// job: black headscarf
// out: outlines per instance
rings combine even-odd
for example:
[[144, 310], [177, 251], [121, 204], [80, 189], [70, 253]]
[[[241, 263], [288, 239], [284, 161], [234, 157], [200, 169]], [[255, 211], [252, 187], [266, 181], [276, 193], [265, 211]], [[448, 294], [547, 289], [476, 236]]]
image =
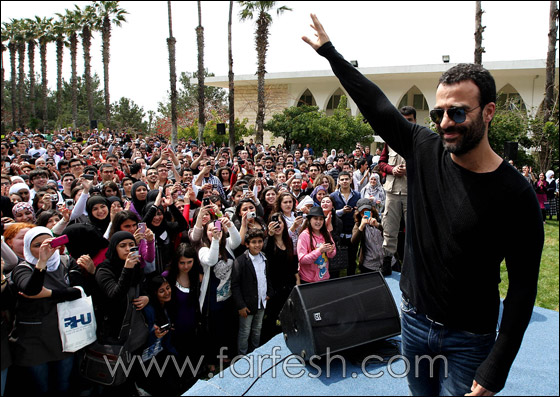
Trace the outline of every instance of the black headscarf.
[[123, 231], [119, 231], [113, 234], [109, 242], [109, 247], [106, 253], [106, 258], [99, 267], [110, 267], [115, 270], [119, 271], [123, 268], [126, 261], [119, 258], [117, 251], [118, 244], [125, 240], [129, 239], [135, 241], [134, 237], [131, 233]]
[[[89, 197], [86, 203], [86, 210], [88, 214], [89, 222], [99, 230], [103, 235], [110, 223], [110, 204], [105, 197], [101, 196], [93, 196]], [[106, 218], [101, 220], [94, 217], [92, 213], [92, 208], [98, 204], [102, 204], [106, 205], [108, 210]]]
[[131, 190], [131, 194], [132, 202], [134, 206], [134, 208], [140, 216], [143, 213], [147, 200], [138, 200], [137, 196], [136, 195], [136, 191], [139, 187], [143, 186], [144, 187], [149, 191], [148, 185], [141, 181], [139, 181], [134, 183]]
[[155, 202], [156, 199], [159, 193], [159, 190], [157, 189], [153, 190], [150, 190], [147, 195], [146, 202]]
[[73, 224], [64, 229], [63, 234], [68, 235], [69, 241], [66, 246], [70, 255], [76, 259], [83, 255], [89, 255], [92, 259], [103, 249], [108, 247], [109, 241], [103, 237], [103, 236], [96, 227], [90, 224]]
[[[157, 238], [166, 231], [168, 227], [167, 221], [165, 215], [165, 210], [161, 204], [157, 207], [164, 215], [162, 221], [159, 226], [153, 226], [152, 222], [153, 218], [146, 217], [147, 213], [148, 213], [150, 208], [156, 203], [150, 202], [146, 204], [144, 214], [143, 212], [143, 217], [142, 221], [146, 223], [148, 228], [154, 233]], [[155, 217], [155, 212], [154, 215]]]
[[109, 203], [109, 209], [110, 209], [113, 203], [117, 201], [120, 203], [121, 207], [125, 208], [124, 207], [124, 204], [122, 200], [122, 199], [117, 196], [111, 196], [106, 198]]

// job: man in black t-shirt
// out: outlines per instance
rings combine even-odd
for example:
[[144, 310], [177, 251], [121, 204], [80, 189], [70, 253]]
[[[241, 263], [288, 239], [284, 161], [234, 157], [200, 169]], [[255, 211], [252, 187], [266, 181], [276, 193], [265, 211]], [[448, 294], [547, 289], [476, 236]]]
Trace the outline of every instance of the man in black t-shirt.
[[[316, 16], [311, 14], [317, 39], [301, 38], [330, 62], [331, 68], [372, 128], [398, 153], [406, 159], [408, 183], [408, 205], [405, 253], [400, 285], [403, 296], [402, 309], [402, 354], [410, 364], [407, 378], [411, 395], [493, 395], [503, 388], [531, 317], [536, 294], [540, 261], [544, 239], [543, 222], [534, 190], [516, 170], [493, 151], [488, 140], [488, 131], [496, 109], [496, 86], [491, 74], [479, 65], [459, 64], [442, 75], [437, 89], [435, 107], [429, 114], [439, 133], [434, 133], [428, 128], [407, 122], [378, 87], [365, 77], [336, 51]], [[509, 281], [498, 337], [496, 331], [500, 306], [500, 264], [505, 258]], [[515, 216], [500, 218], [495, 216], [496, 207], [504, 213], [516, 213], [523, 207], [524, 215], [522, 220]]]

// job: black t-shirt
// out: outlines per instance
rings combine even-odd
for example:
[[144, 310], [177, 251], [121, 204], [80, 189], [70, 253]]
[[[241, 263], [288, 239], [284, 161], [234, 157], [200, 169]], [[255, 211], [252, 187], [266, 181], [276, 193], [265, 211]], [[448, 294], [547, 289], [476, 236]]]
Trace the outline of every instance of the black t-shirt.
[[406, 248], [400, 286], [403, 293], [420, 312], [452, 328], [482, 334], [494, 332], [498, 319], [500, 299], [498, 285], [500, 281], [500, 264], [505, 257], [508, 270], [509, 286], [498, 338], [489, 356], [478, 369], [475, 378], [486, 389], [498, 392], [502, 389], [532, 314], [544, 237], [543, 225], [535, 193], [525, 179], [505, 161], [491, 173], [473, 173], [454, 163], [449, 152], [443, 148], [440, 136], [425, 127], [407, 122], [379, 88], [344, 59], [329, 41], [317, 51], [328, 59], [335, 74], [373, 128], [387, 143], [407, 160], [408, 200]]

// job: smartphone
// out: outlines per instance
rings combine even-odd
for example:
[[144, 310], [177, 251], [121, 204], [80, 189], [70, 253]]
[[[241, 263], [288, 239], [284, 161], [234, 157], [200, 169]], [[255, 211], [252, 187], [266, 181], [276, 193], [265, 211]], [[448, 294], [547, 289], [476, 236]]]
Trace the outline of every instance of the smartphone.
[[142, 222], [140, 223], [138, 223], [138, 228], [140, 231], [140, 233], [145, 233], [146, 229], [146, 223]]
[[249, 189], [247, 188], [243, 188], [243, 195], [245, 196], [249, 193]]
[[218, 231], [221, 231], [222, 230], [222, 226], [221, 221], [218, 220], [214, 222], [215, 229]]
[[74, 207], [74, 201], [71, 199], [66, 199], [65, 202], [65, 207], [70, 210], [72, 210]]
[[279, 216], [277, 215], [272, 215], [271, 218], [271, 222], [279, 222]]
[[209, 205], [211, 204], [210, 200], [211, 199], [207, 197], [202, 199], [204, 200], [202, 202], [204, 207], [205, 206]]
[[263, 173], [262, 172], [258, 172], [257, 174], [258, 178], [263, 178]]
[[50, 244], [52, 248], [56, 248], [63, 245], [67, 244], [69, 241], [69, 239], [67, 235], [62, 235], [52, 240]]
[[139, 256], [139, 249], [137, 246], [135, 247], [130, 248], [130, 249], [129, 253], [131, 253], [135, 256]]
[[296, 211], [295, 214], [296, 219], [297, 217], [301, 217], [303, 216], [303, 212], [301, 211]]
[[368, 219], [371, 217], [371, 211], [366, 211], [364, 212], [364, 216], [367, 220]]
[[171, 325], [172, 324], [168, 323], [167, 324], [159, 326], [160, 330], [160, 332], [164, 332], [169, 330], [171, 329]]
[[93, 181], [94, 177], [94, 175], [88, 174], [84, 174], [80, 176], [83, 177], [83, 178], [88, 180]]

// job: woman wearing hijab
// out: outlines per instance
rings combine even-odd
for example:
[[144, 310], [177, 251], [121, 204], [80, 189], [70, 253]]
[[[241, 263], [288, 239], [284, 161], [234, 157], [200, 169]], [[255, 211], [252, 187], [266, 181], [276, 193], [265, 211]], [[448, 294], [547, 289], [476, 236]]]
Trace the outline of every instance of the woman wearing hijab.
[[13, 219], [16, 221], [14, 222], [32, 223], [34, 224], [36, 220], [36, 216], [32, 205], [26, 202], [17, 202], [12, 208]]
[[10, 187], [9, 192], [10, 195], [14, 193], [19, 195], [22, 199], [23, 202], [26, 202], [31, 203], [30, 196], [30, 190], [29, 186], [25, 183], [24, 182], [20, 182], [15, 184]]
[[148, 189], [148, 185], [142, 181], [138, 181], [133, 184], [131, 192], [132, 202], [130, 209], [132, 211], [141, 219], [147, 202]]
[[14, 364], [27, 368], [39, 394], [51, 393], [56, 394], [68, 393], [70, 385], [70, 376], [73, 365], [74, 354], [63, 352], [58, 326], [57, 303], [78, 299], [81, 295], [80, 290], [72, 286], [82, 285], [82, 273], [74, 260], [62, 262], [58, 248], [52, 248], [50, 243], [53, 239], [52, 231], [44, 227], [35, 227], [27, 232], [24, 237], [24, 250], [25, 262], [20, 263], [12, 272], [12, 280], [19, 293], [15, 311], [15, 325], [10, 338], [12, 343]]
[[386, 194], [382, 185], [381, 186], [380, 177], [377, 173], [373, 173], [369, 178], [369, 182], [361, 191], [361, 198], [366, 198], [371, 200], [375, 203], [375, 208], [379, 214], [383, 213], [384, 206], [385, 204]]
[[136, 247], [135, 237], [130, 232], [119, 231], [112, 235], [106, 255], [106, 259], [96, 268], [95, 278], [99, 291], [96, 301], [98, 309], [97, 318], [104, 320], [98, 322], [98, 334], [100, 341], [112, 344], [119, 343], [119, 335], [128, 305], [128, 294], [131, 288], [136, 290], [132, 303], [137, 310], [141, 310], [150, 302], [147, 294], [140, 289], [145, 275], [139, 265], [139, 257], [135, 252], [131, 252], [131, 248]]
[[313, 206], [321, 206], [321, 202], [323, 198], [329, 194], [327, 189], [322, 185], [318, 185], [320, 186], [315, 187], [310, 196], [313, 200]]
[[551, 220], [554, 215], [558, 215], [558, 199], [556, 195], [557, 186], [556, 181], [554, 178], [554, 170], [550, 170], [545, 173], [546, 180], [548, 184], [547, 190], [548, 212]]
[[[188, 224], [183, 215], [175, 205], [173, 193], [164, 199], [162, 198], [163, 190], [160, 190], [154, 202], [146, 204], [144, 216], [142, 220], [155, 235], [156, 247], [156, 273], [160, 274], [170, 266], [174, 250], [174, 244], [176, 237], [188, 229]], [[166, 211], [166, 207], [175, 221], [172, 222], [165, 218]]]
[[86, 204], [86, 211], [88, 215], [89, 223], [96, 227], [96, 228], [102, 235], [106, 232], [110, 225], [110, 205], [107, 199], [102, 196], [98, 195], [89, 197]]

